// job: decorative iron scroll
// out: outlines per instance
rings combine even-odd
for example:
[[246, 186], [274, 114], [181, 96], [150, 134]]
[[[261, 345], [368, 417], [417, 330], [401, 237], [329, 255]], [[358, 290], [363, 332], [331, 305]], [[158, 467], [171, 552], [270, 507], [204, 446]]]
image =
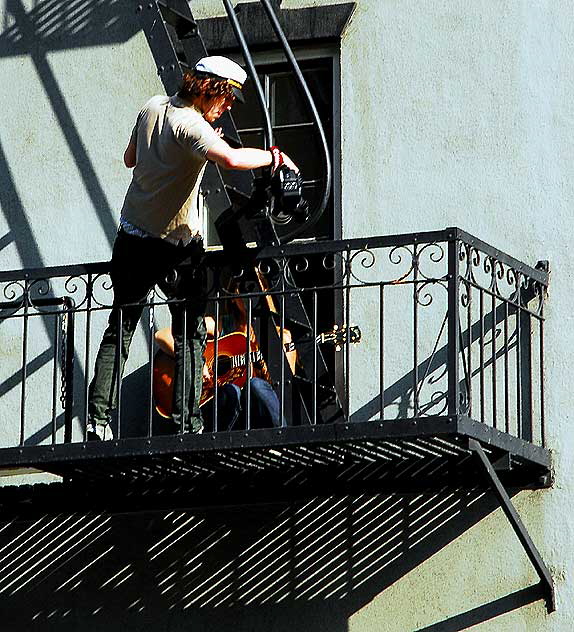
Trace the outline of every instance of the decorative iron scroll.
[[0, 296], [5, 300], [0, 311], [0, 318], [42, 315], [52, 314], [60, 311], [50, 299], [66, 299], [73, 307], [74, 311], [78, 312], [100, 308], [110, 308], [113, 301], [112, 285], [108, 274], [104, 273], [90, 274], [82, 275], [74, 274], [66, 277], [36, 278], [30, 281], [26, 279], [0, 283]]
[[[403, 245], [386, 248], [371, 248], [367, 245], [358, 250], [342, 249], [316, 255], [310, 254], [285, 254], [279, 257], [265, 258], [252, 263], [236, 265], [232, 269], [232, 275], [245, 293], [256, 292], [257, 288], [251, 281], [254, 270], [267, 280], [266, 291], [270, 292], [314, 286], [314, 280], [317, 276], [327, 272], [336, 273], [342, 285], [354, 287], [375, 284], [395, 284], [426, 280], [433, 281], [446, 279], [446, 253], [443, 245], [439, 243]], [[217, 288], [225, 293], [225, 283], [220, 282], [225, 275], [221, 268], [214, 273], [214, 280], [209, 292]]]
[[546, 288], [543, 284], [521, 271], [468, 243], [460, 240], [459, 248], [460, 276], [462, 280], [461, 304], [465, 307], [469, 304], [471, 287], [486, 291], [495, 298], [521, 308], [538, 317], [542, 316]]
[[[380, 383], [380, 411], [396, 406], [400, 417], [445, 415], [448, 403], [449, 359], [449, 292], [453, 286], [447, 244], [454, 245], [454, 262], [458, 270], [457, 297], [460, 309], [455, 326], [460, 328], [460, 376], [458, 412], [471, 413], [473, 384], [482, 379], [477, 370], [486, 377], [487, 385], [496, 383], [489, 373], [489, 362], [508, 374], [510, 387], [505, 385], [498, 400], [517, 385], [527, 394], [523, 376], [505, 366], [512, 351], [515, 365], [523, 361], [520, 348], [532, 343], [532, 370], [525, 364], [525, 374], [534, 371], [537, 388], [542, 374], [535, 365], [542, 356], [543, 349], [530, 332], [526, 315], [542, 322], [546, 288], [545, 273], [527, 266], [463, 233], [444, 232], [438, 233], [348, 240], [289, 245], [250, 251], [250, 258], [232, 260], [223, 253], [207, 253], [206, 298], [221, 301], [236, 295], [255, 301], [273, 297], [278, 312], [285, 312], [286, 301], [296, 294], [314, 316], [331, 317], [323, 305], [337, 305], [336, 323], [353, 322], [354, 298], [365, 289], [364, 297], [374, 288], [375, 302], [366, 302], [361, 324], [364, 332], [364, 353], [344, 351], [337, 359], [340, 365], [351, 366], [353, 357], [370, 357], [375, 367], [380, 323], [385, 319], [377, 312], [379, 296], [393, 296], [386, 304], [388, 309], [404, 310], [405, 330], [403, 356], [393, 383]], [[106, 311], [112, 307], [113, 293], [108, 264], [88, 264], [50, 269], [0, 273], [0, 321], [14, 318], [62, 314], [63, 308], [71, 313]], [[148, 298], [151, 330], [155, 325], [153, 309], [171, 300], [156, 288]], [[90, 341], [90, 318], [78, 325], [84, 336], [83, 323], [87, 323], [86, 340]], [[477, 349], [483, 358], [478, 366], [476, 359]], [[176, 274], [190, 273], [182, 267]], [[254, 312], [261, 305], [251, 302]], [[396, 328], [387, 335], [396, 336]], [[384, 400], [387, 389], [390, 399]]]

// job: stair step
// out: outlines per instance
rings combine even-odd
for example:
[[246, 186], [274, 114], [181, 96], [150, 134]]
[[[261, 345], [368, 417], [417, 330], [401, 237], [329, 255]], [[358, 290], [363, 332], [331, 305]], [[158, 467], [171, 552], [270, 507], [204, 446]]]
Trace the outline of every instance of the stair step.
[[178, 38], [182, 40], [198, 36], [198, 25], [194, 20], [173, 8], [168, 6], [161, 2], [158, 2], [158, 6], [165, 22], [174, 28]]

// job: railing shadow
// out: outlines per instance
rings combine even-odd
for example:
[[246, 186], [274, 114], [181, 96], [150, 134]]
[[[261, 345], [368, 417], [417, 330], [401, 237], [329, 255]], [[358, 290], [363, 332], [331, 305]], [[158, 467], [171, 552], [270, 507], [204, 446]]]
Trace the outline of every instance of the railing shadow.
[[129, 40], [138, 30], [135, 19], [130, 19], [135, 13], [135, 4], [130, 2], [119, 2], [115, 0], [43, 0], [34, 3], [33, 9], [27, 10], [22, 0], [6, 0], [6, 8], [5, 23], [0, 33], [0, 57], [31, 55], [41, 51], [45, 52], [87, 47], [111, 45]]
[[[73, 108], [60, 86], [48, 58], [49, 53], [79, 48], [109, 46], [127, 41], [140, 30], [135, 14], [135, 6], [131, 3], [112, 0], [42, 0], [34, 2], [31, 8], [21, 0], [6, 0], [3, 14], [4, 22], [0, 27], [0, 57], [29, 56], [67, 144], [76, 163], [78, 171], [104, 233], [111, 245], [116, 229], [116, 218], [102, 186], [84, 140], [80, 136], [72, 115]], [[34, 237], [27, 211], [18, 193], [8, 159], [0, 145], [0, 204], [9, 233], [0, 239], [0, 250], [10, 244], [15, 244], [21, 264], [26, 268], [43, 266], [43, 256]], [[48, 424], [38, 435], [38, 441], [49, 435], [51, 429]], [[34, 358], [32, 369], [40, 368], [43, 358]], [[2, 388], [12, 388], [11, 382], [2, 384]], [[52, 341], [52, 332], [48, 329], [47, 334]]]
[[[67, 632], [78, 628], [95, 629], [105, 621], [108, 629], [138, 630], [145, 621], [148, 629], [178, 629], [183, 625], [197, 629], [240, 630], [264, 629], [275, 632], [291, 630], [346, 631], [351, 616], [401, 578], [492, 512], [497, 504], [491, 496], [478, 491], [443, 491], [432, 495], [368, 496], [316, 499], [289, 505], [248, 506], [133, 516], [79, 515], [49, 517], [29, 524], [15, 523], [3, 525], [0, 532], [0, 602], [5, 619], [18, 629], [27, 628]], [[454, 611], [451, 618], [423, 630], [460, 630], [541, 598], [533, 587], [461, 614]], [[389, 621], [387, 631], [396, 630]]]

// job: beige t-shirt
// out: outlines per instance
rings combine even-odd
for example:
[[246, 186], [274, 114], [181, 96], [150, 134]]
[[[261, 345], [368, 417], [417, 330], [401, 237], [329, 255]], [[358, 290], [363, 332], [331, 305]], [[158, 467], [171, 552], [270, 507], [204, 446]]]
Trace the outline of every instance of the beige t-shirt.
[[206, 164], [206, 154], [219, 139], [218, 135], [202, 116], [201, 112], [178, 97], [154, 96], [146, 104], [139, 114], [131, 136], [136, 143], [136, 164], [133, 170], [133, 176], [124, 201], [121, 216], [133, 225], [152, 235], [176, 242], [181, 240], [185, 243], [195, 236], [203, 234], [202, 217], [199, 201], [199, 189]]

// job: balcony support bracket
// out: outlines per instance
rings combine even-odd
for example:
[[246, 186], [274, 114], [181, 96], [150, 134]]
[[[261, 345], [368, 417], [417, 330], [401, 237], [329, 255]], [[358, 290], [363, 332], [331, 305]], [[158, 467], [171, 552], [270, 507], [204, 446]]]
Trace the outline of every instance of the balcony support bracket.
[[547, 609], [549, 613], [556, 610], [554, 586], [551, 574], [534, 543], [530, 537], [527, 530], [518, 513], [514, 507], [495, 470], [478, 441], [470, 438], [469, 447], [487, 478], [490, 485], [499, 502], [501, 507], [514, 530], [525, 551], [540, 579], [540, 584], [545, 597]]

